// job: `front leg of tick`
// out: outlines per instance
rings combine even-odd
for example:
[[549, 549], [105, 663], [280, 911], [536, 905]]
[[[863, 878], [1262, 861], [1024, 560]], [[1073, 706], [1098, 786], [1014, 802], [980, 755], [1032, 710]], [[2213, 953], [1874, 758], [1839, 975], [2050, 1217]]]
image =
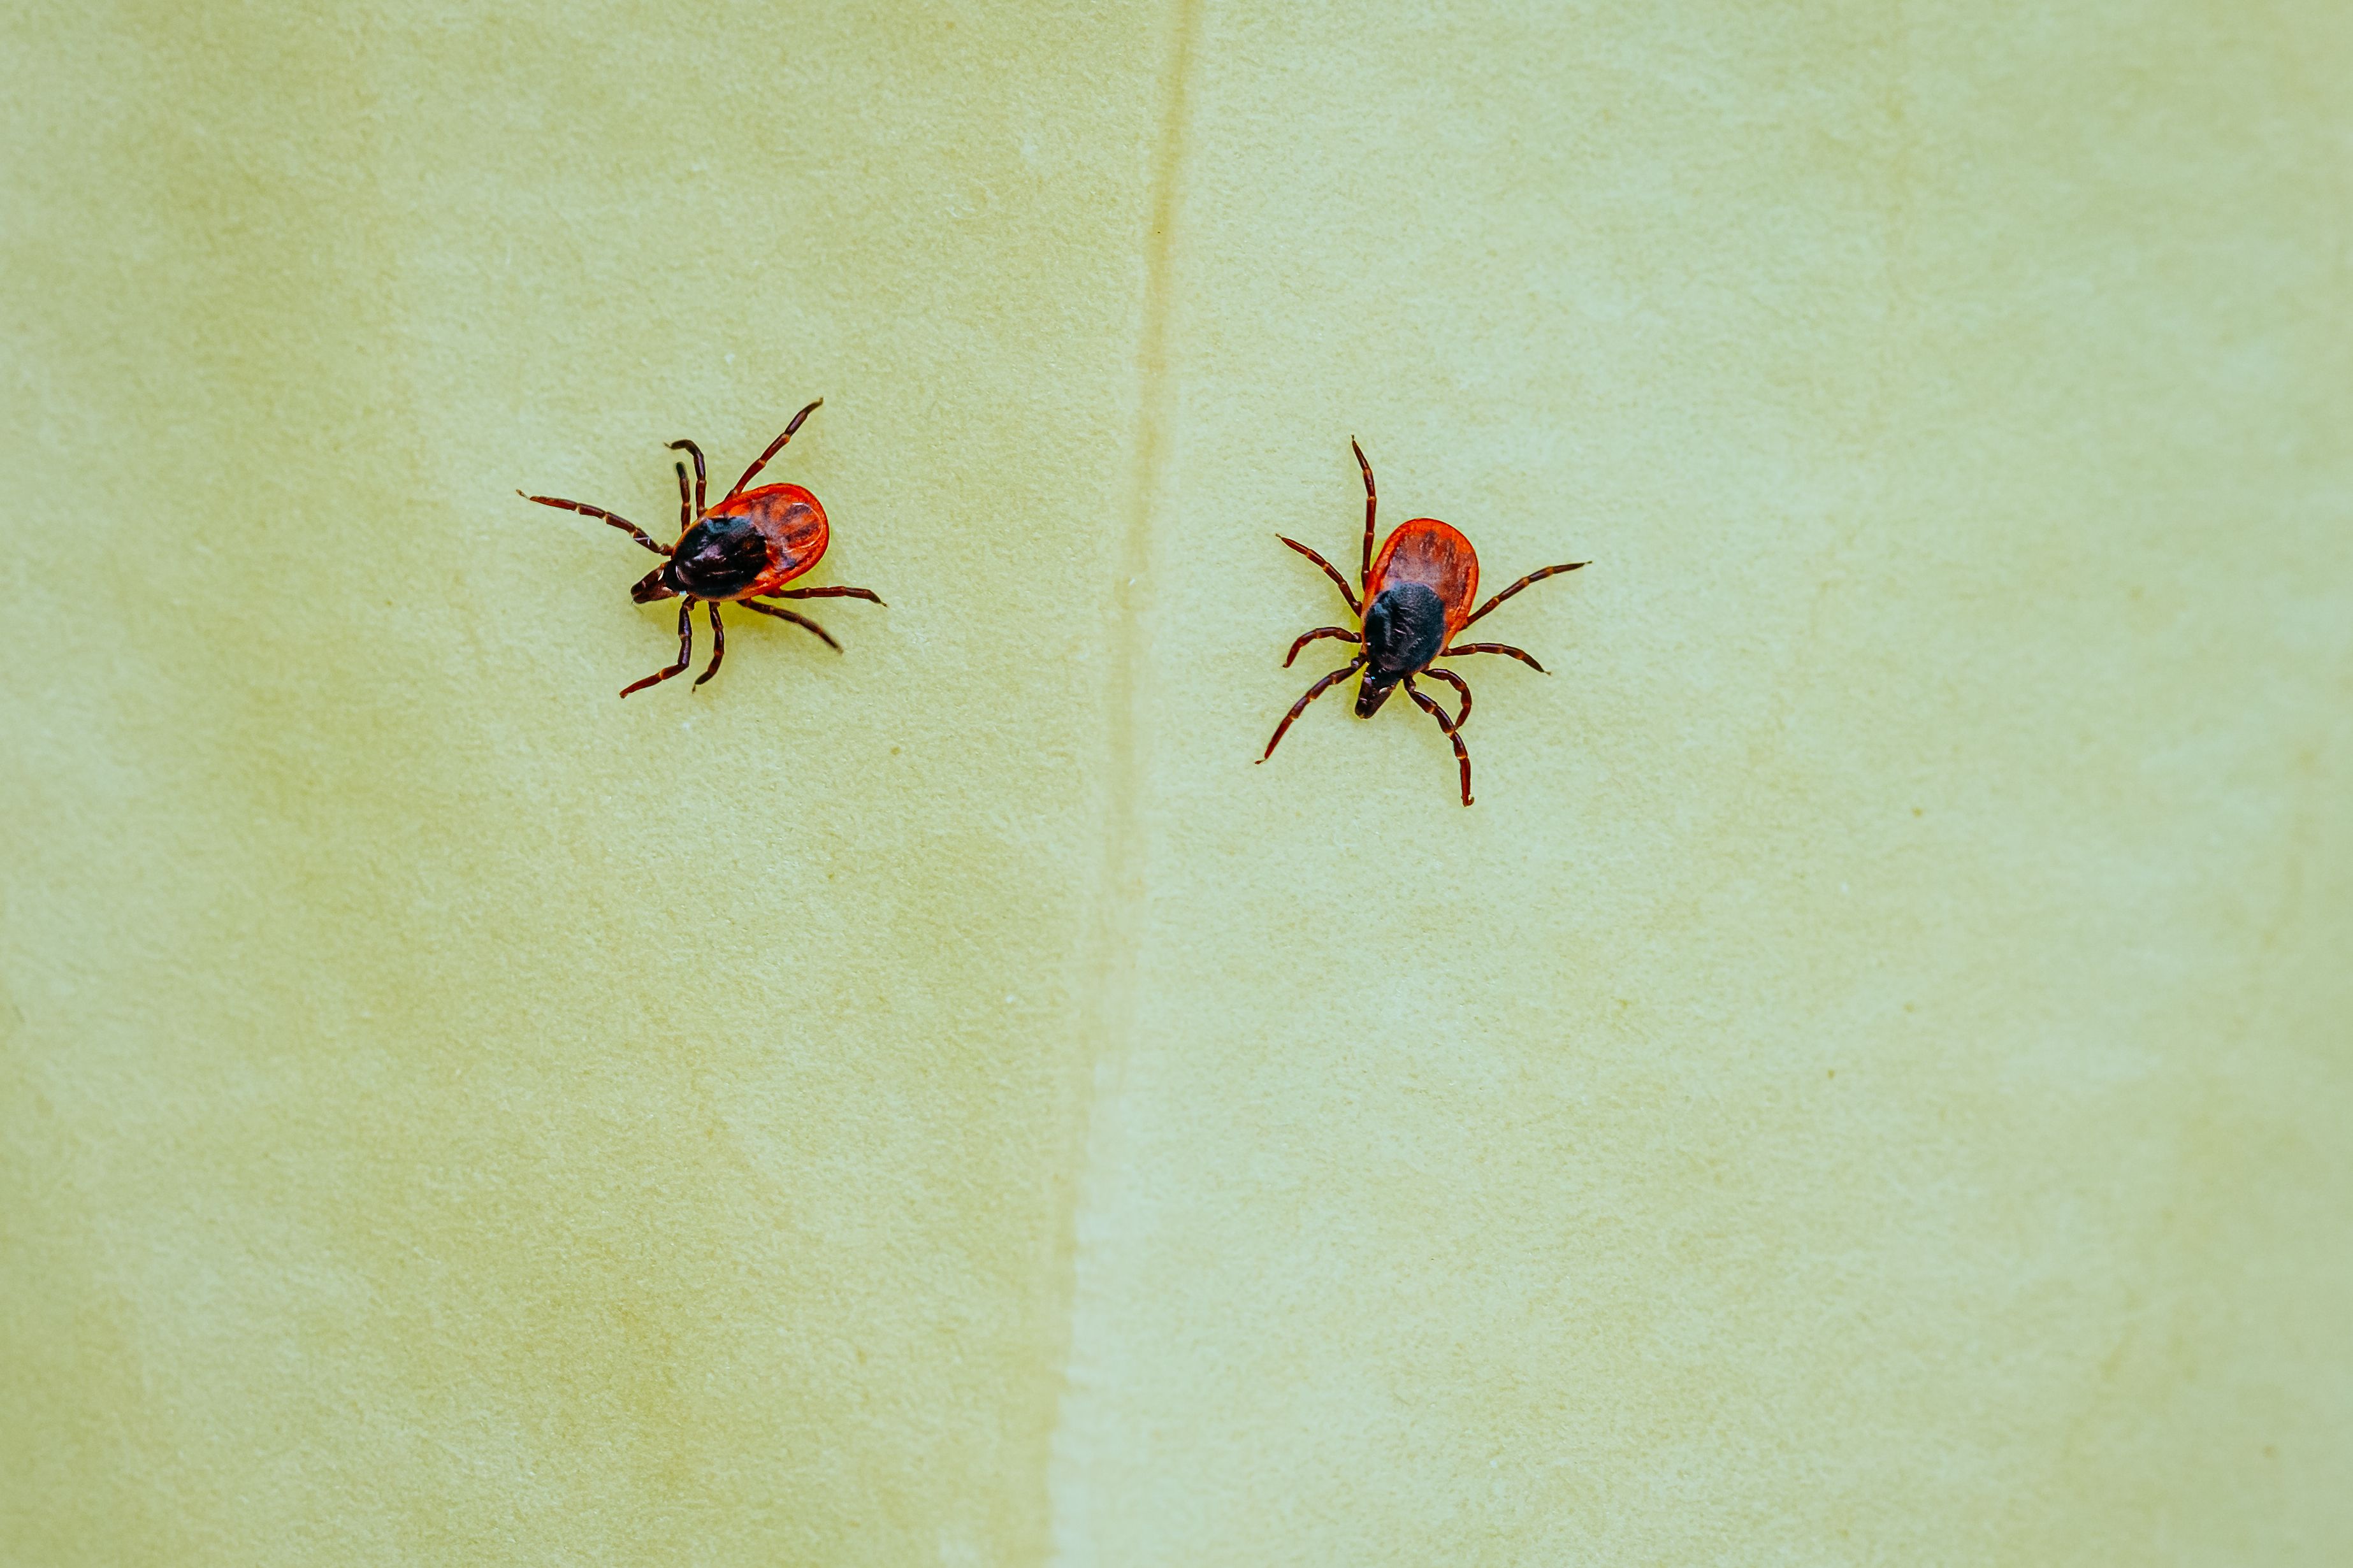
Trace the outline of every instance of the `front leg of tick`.
[[1451, 727], [1459, 731], [1467, 721], [1472, 710], [1472, 700], [1469, 686], [1462, 679], [1448, 670], [1431, 667], [1421, 672], [1432, 679], [1442, 681], [1453, 688], [1461, 697], [1461, 707], [1452, 721]]
[[1259, 762], [1262, 763], [1270, 758], [1288, 730], [1312, 702], [1327, 689], [1355, 674], [1365, 666], [1366, 658], [1360, 655], [1347, 665], [1323, 677], [1300, 698], [1278, 725]]
[[1417, 688], [1410, 674], [1402, 682], [1410, 699], [1437, 721], [1451, 742], [1460, 767], [1461, 803], [1467, 808], [1474, 803], [1471, 789], [1471, 763], [1458, 725], [1450, 720], [1440, 706]]
[[624, 698], [638, 690], [659, 683], [684, 672], [691, 663], [692, 629], [691, 616], [696, 600], [691, 597], [682, 598], [679, 617], [680, 652], [676, 664], [623, 688], [619, 695]]
[[1328, 638], [1360, 644], [1362, 640], [1358, 632], [1335, 626], [1316, 628], [1301, 636], [1292, 646], [1283, 664], [1283, 668], [1290, 668], [1303, 649], [1310, 643], [1315, 640]]
[[716, 673], [723, 658], [724, 647], [723, 625], [719, 600], [707, 601], [708, 615], [712, 639], [712, 653], [709, 666], [694, 683], [697, 687], [709, 681]]

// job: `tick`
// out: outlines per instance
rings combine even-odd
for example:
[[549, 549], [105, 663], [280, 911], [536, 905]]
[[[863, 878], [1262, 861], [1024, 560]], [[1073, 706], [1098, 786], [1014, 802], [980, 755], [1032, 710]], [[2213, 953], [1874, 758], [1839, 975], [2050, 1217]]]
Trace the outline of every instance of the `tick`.
[[[1308, 545], [1278, 534], [1282, 543], [1311, 560], [1328, 575], [1360, 622], [1361, 631], [1326, 626], [1305, 632], [1293, 645], [1283, 665], [1289, 668], [1306, 644], [1325, 637], [1360, 645], [1363, 651], [1347, 665], [1324, 676], [1307, 689], [1278, 725], [1259, 762], [1266, 762], [1294, 721], [1324, 691], [1362, 669], [1355, 713], [1369, 719], [1400, 684], [1417, 705], [1432, 716], [1450, 741], [1460, 767], [1462, 805], [1472, 805], [1471, 761], [1461, 732], [1472, 707], [1470, 687], [1460, 676], [1434, 665], [1435, 659], [1478, 654], [1504, 654], [1543, 673], [1545, 668], [1524, 649], [1499, 643], [1454, 643], [1462, 631], [1532, 584], [1581, 568], [1585, 562], [1549, 566], [1525, 575], [1473, 610], [1479, 568], [1472, 546], [1461, 532], [1438, 519], [1412, 518], [1391, 533], [1375, 556], [1377, 492], [1372, 470], [1359, 445], [1351, 440], [1366, 494], [1360, 574], [1361, 600], [1340, 572]], [[1461, 694], [1461, 709], [1452, 716], [1414, 684], [1419, 673], [1444, 682]]]
[[531, 501], [597, 519], [627, 532], [666, 563], [634, 584], [630, 597], [638, 604], [680, 597], [678, 662], [622, 689], [621, 698], [683, 673], [691, 660], [694, 606], [706, 605], [712, 637], [711, 663], [693, 684], [707, 683], [719, 669], [725, 650], [720, 605], [730, 603], [800, 626], [839, 653], [841, 646], [817, 622], [763, 599], [791, 600], [839, 597], [883, 604], [870, 589], [839, 586], [786, 589], [784, 585], [814, 569], [827, 551], [830, 538], [826, 514], [814, 494], [797, 485], [778, 484], [745, 489], [822, 403], [821, 397], [804, 407], [716, 506], [706, 506], [705, 456], [693, 441], [681, 439], [667, 445], [691, 457], [693, 471], [691, 498], [686, 464], [678, 460], [681, 533], [674, 546], [659, 543], [631, 521], [602, 509], [548, 496], [524, 496]]

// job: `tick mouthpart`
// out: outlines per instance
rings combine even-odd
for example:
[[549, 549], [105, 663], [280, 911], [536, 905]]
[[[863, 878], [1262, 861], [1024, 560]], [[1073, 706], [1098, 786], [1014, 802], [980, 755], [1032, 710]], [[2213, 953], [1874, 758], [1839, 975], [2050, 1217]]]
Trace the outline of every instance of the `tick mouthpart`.
[[678, 595], [678, 590], [664, 580], [670, 570], [668, 565], [649, 573], [632, 586], [631, 596], [634, 602], [641, 605]]
[[1369, 718], [1375, 714], [1397, 687], [1398, 678], [1380, 678], [1368, 668], [1362, 679], [1354, 710], [1358, 718]]

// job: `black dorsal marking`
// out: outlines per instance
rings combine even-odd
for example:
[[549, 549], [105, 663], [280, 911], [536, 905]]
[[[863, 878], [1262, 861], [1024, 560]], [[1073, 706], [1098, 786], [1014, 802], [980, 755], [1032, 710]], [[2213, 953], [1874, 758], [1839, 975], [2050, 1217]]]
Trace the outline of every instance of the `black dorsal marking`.
[[1369, 672], [1386, 681], [1428, 667], [1443, 647], [1446, 626], [1444, 605], [1436, 592], [1424, 583], [1404, 583], [1385, 588], [1366, 609], [1362, 623]]
[[739, 593], [758, 578], [768, 563], [767, 541], [748, 516], [707, 518], [696, 523], [681, 541], [671, 560], [670, 575], [678, 591], [700, 597], [724, 598]]

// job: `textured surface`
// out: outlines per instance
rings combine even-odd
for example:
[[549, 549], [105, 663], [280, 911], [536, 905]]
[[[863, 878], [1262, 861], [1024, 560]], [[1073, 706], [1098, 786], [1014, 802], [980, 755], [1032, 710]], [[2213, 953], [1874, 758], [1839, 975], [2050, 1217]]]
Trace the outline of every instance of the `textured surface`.
[[[0, 282], [9, 300], [0, 478], [0, 1560], [10, 1563], [515, 1563], [2340, 1562], [2353, 1552], [2353, 26], [2340, 6], [1316, 10], [516, 7], [496, 25], [442, 11], [154, 7], [11, 16], [1, 55]], [[1277, 529], [1350, 560], [1360, 514], [1350, 434], [1377, 464], [1388, 521], [1437, 514], [1470, 532], [1492, 585], [1564, 557], [1597, 561], [1482, 622], [1557, 671], [1471, 659], [1478, 807], [1460, 809], [1444, 738], [1403, 702], [1361, 725], [1331, 695], [1262, 769], [1249, 763], [1323, 658], [1276, 669], [1284, 644], [1341, 606]], [[673, 525], [664, 440], [695, 436], [727, 477], [818, 394], [780, 474], [824, 498], [837, 541], [819, 574], [892, 601], [818, 605], [844, 656], [779, 623], [740, 624], [717, 681], [612, 697], [671, 657], [669, 612], [625, 598], [649, 559], [617, 534], [514, 500], [541, 488]]]

